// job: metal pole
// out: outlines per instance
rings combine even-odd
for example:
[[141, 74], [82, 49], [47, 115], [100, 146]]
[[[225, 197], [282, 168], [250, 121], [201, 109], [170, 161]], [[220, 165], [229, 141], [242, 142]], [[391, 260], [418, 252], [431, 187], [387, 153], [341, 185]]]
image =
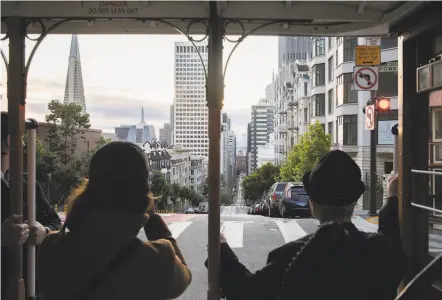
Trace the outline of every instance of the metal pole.
[[210, 8], [209, 31], [208, 58], [208, 73], [206, 94], [208, 99], [208, 110], [209, 150], [208, 191], [209, 195], [208, 230], [208, 241], [209, 245], [208, 254], [208, 300], [220, 300], [220, 294], [220, 219], [221, 181], [220, 158], [221, 120], [221, 111], [223, 99], [223, 88], [224, 90], [223, 71], [223, 26], [221, 17], [218, 14], [217, 1], [212, 1], [208, 3]]
[[[23, 168], [23, 138], [25, 127], [25, 108], [26, 88], [25, 67], [25, 34], [26, 30], [25, 21], [20, 17], [10, 17], [8, 21], [9, 51], [9, 62], [7, 87], [10, 140], [10, 164], [9, 168], [10, 180], [10, 205], [12, 214], [23, 215], [23, 180], [22, 176]], [[22, 247], [17, 247], [9, 251], [8, 272], [9, 281], [7, 295], [8, 300], [25, 300], [25, 289], [23, 277], [23, 251]]]
[[376, 194], [377, 186], [377, 174], [376, 169], [377, 165], [376, 158], [376, 146], [377, 142], [376, 139], [378, 127], [377, 121], [377, 117], [376, 98], [373, 97], [371, 103], [373, 105], [375, 105], [374, 114], [374, 129], [370, 131], [370, 185], [369, 194], [370, 196], [369, 215], [373, 216], [377, 215]]
[[[32, 226], [36, 226], [36, 136], [37, 138], [36, 129], [38, 126], [38, 122], [33, 119], [28, 119], [26, 123], [26, 129], [28, 130], [27, 143], [27, 194], [27, 207], [28, 213], [27, 215], [28, 225]], [[36, 246], [33, 244], [28, 244], [27, 261], [27, 277], [26, 279], [27, 291], [28, 298], [35, 299], [35, 288], [36, 280], [35, 276], [36, 260]]]
[[391, 132], [393, 136], [393, 171], [396, 175], [398, 173], [399, 157], [398, 137], [398, 124], [396, 124], [391, 128]]

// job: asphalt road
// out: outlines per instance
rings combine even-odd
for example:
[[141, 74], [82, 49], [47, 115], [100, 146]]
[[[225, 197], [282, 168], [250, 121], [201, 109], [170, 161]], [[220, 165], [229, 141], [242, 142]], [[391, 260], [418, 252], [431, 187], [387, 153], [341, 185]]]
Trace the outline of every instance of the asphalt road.
[[[273, 249], [286, 243], [299, 238], [315, 231], [317, 227], [317, 221], [312, 219], [282, 219], [248, 215], [243, 212], [244, 208], [237, 206], [229, 206], [221, 208], [221, 228], [228, 242], [240, 259], [251, 271], [255, 271], [263, 267], [267, 258], [267, 254]], [[207, 300], [207, 271], [203, 263], [207, 257], [208, 223], [207, 215], [171, 215], [164, 217], [173, 235], [177, 240], [185, 258], [192, 272], [192, 284], [178, 300]], [[376, 231], [378, 226], [367, 222], [359, 217], [355, 217], [353, 221], [357, 227], [365, 231]], [[145, 239], [144, 231], [141, 231], [139, 237]]]

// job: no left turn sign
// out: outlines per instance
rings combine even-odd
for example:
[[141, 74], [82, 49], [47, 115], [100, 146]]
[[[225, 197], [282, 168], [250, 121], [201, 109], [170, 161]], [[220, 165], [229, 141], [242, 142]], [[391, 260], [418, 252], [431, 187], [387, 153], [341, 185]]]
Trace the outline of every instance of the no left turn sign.
[[375, 67], [355, 66], [354, 69], [353, 75], [353, 79], [355, 84], [355, 90], [362, 91], [374, 91], [378, 90], [379, 67]]

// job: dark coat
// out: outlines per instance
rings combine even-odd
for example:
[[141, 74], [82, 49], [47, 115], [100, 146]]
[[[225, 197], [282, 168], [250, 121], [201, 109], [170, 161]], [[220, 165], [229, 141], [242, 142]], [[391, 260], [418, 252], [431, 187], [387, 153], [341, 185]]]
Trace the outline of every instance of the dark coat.
[[[270, 252], [267, 259], [267, 264], [265, 267], [253, 274], [242, 264], [227, 243], [221, 244], [221, 281], [220, 283], [223, 293], [228, 300], [245, 300], [250, 299], [257, 300], [261, 299], [266, 300], [276, 299], [279, 294], [281, 283], [287, 267], [293, 258], [306, 243], [310, 239], [312, 235], [308, 235], [302, 238], [284, 245]], [[362, 233], [367, 241], [371, 245], [389, 245], [387, 249], [380, 249], [381, 257], [384, 250], [390, 254], [378, 261], [378, 265], [368, 270], [361, 270], [369, 280], [377, 278], [388, 282], [389, 283], [381, 282], [382, 287], [376, 288], [377, 292], [382, 294], [378, 299], [394, 299], [396, 295], [396, 291], [405, 272], [406, 260], [404, 253], [402, 252], [398, 219], [398, 209], [397, 198], [393, 199], [388, 199], [387, 203], [381, 210], [379, 214], [379, 226], [378, 233]], [[386, 275], [381, 279], [378, 274]], [[318, 288], [322, 285], [317, 282]], [[382, 241], [388, 241], [384, 244]]]
[[[36, 220], [44, 226], [52, 230], [57, 230], [61, 228], [61, 221], [58, 215], [48, 202], [45, 196], [42, 188], [38, 181], [36, 183]], [[10, 195], [9, 184], [2, 179], [1, 182], [1, 219], [2, 223], [6, 218], [8, 218], [11, 212], [10, 207]], [[2, 277], [2, 296], [7, 284], [6, 278], [7, 280], [8, 260], [8, 249], [4, 247], [1, 247], [2, 257], [1, 271]], [[27, 220], [27, 175], [24, 173], [23, 180], [23, 212], [24, 220]], [[23, 271], [24, 277], [26, 280], [27, 262], [26, 247], [24, 247], [23, 260]]]

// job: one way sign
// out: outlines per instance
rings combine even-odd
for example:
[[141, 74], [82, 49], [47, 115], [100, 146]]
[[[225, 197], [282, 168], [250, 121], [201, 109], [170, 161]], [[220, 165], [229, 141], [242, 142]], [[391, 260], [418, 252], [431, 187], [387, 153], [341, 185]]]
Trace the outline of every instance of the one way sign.
[[398, 65], [397, 61], [393, 62], [390, 62], [384, 63], [379, 66], [379, 72], [398, 72]]

